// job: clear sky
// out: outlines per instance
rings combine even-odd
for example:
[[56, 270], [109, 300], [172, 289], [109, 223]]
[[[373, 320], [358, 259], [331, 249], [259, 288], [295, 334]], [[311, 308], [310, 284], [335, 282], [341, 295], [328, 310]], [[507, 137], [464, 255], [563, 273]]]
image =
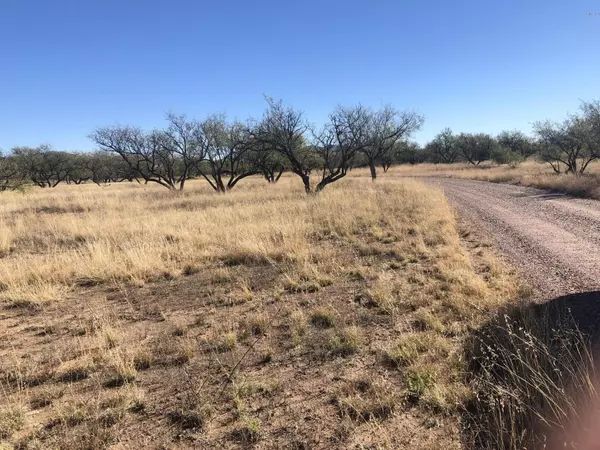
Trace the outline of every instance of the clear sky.
[[496, 133], [501, 130], [517, 128], [530, 133], [532, 121], [545, 118], [558, 119], [577, 108], [580, 100], [600, 99], [600, 1], [558, 0], [439, 1], [359, 0], [161, 0], [0, 0], [0, 150], [19, 145], [51, 144], [59, 150], [87, 150], [94, 147], [86, 136], [97, 126], [128, 123], [149, 128], [163, 125], [165, 112], [171, 111], [201, 118], [210, 112], [225, 112], [241, 119], [262, 114], [265, 93], [302, 109], [313, 122], [322, 122], [334, 105], [362, 103], [376, 107], [388, 102], [400, 109], [414, 109], [426, 115], [426, 124], [416, 137], [422, 144], [447, 125], [456, 131]]

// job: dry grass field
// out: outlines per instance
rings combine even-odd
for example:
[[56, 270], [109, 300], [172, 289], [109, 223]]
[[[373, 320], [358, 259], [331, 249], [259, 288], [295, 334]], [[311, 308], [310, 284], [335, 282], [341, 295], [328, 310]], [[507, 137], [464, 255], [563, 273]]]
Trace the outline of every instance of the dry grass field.
[[515, 167], [507, 165], [502, 166], [486, 164], [476, 167], [468, 163], [403, 165], [390, 168], [389, 173], [397, 175], [410, 176], [439, 176], [465, 178], [486, 181], [504, 183], [512, 183], [560, 192], [579, 197], [596, 199], [600, 200], [600, 163], [591, 163], [584, 176], [571, 174], [555, 174], [549, 164], [533, 161], [527, 161]]
[[462, 346], [469, 332], [489, 317], [497, 307], [521, 295], [514, 275], [488, 249], [458, 230], [456, 220], [442, 192], [413, 181], [350, 179], [337, 183], [316, 197], [305, 197], [295, 179], [287, 177], [271, 186], [256, 178], [227, 195], [215, 195], [198, 181], [183, 193], [171, 193], [159, 187], [131, 184], [66, 186], [24, 193], [3, 193], [0, 209], [1, 264], [0, 321], [0, 440], [6, 448], [242, 448], [347, 448], [359, 445], [375, 448], [459, 448], [459, 413], [471, 394], [466, 381]]

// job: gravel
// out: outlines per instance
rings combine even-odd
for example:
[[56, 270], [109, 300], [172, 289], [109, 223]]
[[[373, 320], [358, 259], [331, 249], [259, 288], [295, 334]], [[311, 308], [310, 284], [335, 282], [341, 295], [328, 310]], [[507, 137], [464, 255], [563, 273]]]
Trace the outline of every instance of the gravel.
[[432, 178], [423, 179], [427, 183], [441, 187], [450, 201], [465, 220], [469, 221], [479, 230], [489, 236], [499, 249], [521, 272], [542, 297], [550, 298], [572, 293], [600, 290], [600, 201], [577, 199], [528, 187], [451, 178]]

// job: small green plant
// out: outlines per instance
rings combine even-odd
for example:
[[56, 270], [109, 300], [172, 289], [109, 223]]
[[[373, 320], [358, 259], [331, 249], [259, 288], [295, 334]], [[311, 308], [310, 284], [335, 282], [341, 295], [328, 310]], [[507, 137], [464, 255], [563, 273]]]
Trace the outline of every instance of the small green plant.
[[261, 421], [257, 418], [253, 418], [245, 417], [243, 420], [243, 427], [241, 431], [242, 440], [246, 443], [253, 443], [257, 441], [259, 437], [261, 429]]
[[405, 379], [407, 390], [407, 397], [409, 401], [417, 403], [426, 392], [429, 389], [433, 386], [434, 380], [432, 374], [423, 370], [413, 370], [406, 374]]

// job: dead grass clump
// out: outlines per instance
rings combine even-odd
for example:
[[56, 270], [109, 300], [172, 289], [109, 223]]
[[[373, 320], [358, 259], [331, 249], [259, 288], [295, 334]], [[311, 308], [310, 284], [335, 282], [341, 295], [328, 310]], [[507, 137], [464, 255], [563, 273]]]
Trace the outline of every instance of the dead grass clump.
[[299, 345], [306, 334], [308, 329], [308, 322], [306, 316], [302, 310], [293, 310], [290, 315], [289, 326], [292, 339], [294, 345]]
[[90, 401], [82, 401], [67, 403], [57, 410], [53, 418], [39, 431], [25, 438], [24, 446], [34, 448], [37, 443], [40, 448], [80, 448], [84, 449], [101, 448], [106, 448], [115, 443], [117, 438], [114, 427], [125, 418], [126, 411], [123, 405], [113, 407], [103, 403], [105, 399], [101, 397]]
[[442, 336], [434, 332], [410, 332], [402, 335], [387, 348], [384, 350], [384, 358], [391, 365], [399, 367], [408, 367], [423, 359], [428, 356], [435, 360], [443, 360], [448, 357], [451, 350], [451, 343]]
[[362, 422], [379, 421], [387, 419], [401, 406], [401, 397], [399, 391], [394, 385], [384, 378], [374, 380], [364, 379], [351, 380], [345, 383], [344, 387], [335, 395], [334, 401], [342, 417], [348, 417], [354, 421]]
[[60, 398], [64, 395], [65, 391], [63, 388], [53, 387], [41, 387], [31, 394], [29, 399], [29, 403], [32, 409], [39, 409], [47, 407], [51, 405], [56, 400]]
[[[142, 365], [151, 365], [155, 362], [166, 366], [173, 365], [179, 365], [186, 364], [195, 356], [198, 345], [195, 339], [183, 336], [184, 337], [173, 336], [173, 334], [167, 331], [166, 333], [157, 339], [154, 343], [152, 351], [150, 355], [142, 351], [138, 358], [134, 355], [132, 359], [134, 369], [136, 362]], [[140, 356], [144, 359], [139, 359]]]
[[125, 351], [121, 350], [119, 351], [113, 351], [109, 356], [109, 361], [107, 365], [109, 377], [104, 384], [105, 387], [119, 387], [132, 382], [136, 379], [137, 373], [135, 361], [135, 357]]
[[444, 333], [445, 327], [439, 315], [434, 312], [436, 311], [431, 311], [424, 309], [420, 309], [416, 311], [413, 326], [418, 329], [425, 330], [433, 330], [439, 333]]
[[0, 360], [0, 380], [10, 386], [20, 390], [41, 385], [55, 376], [56, 369], [60, 362], [55, 357], [56, 355], [51, 354], [33, 357], [30, 355], [24, 358], [19, 358], [17, 352], [10, 352], [9, 354], [5, 354], [2, 360]]
[[597, 377], [590, 338], [580, 330], [569, 310], [563, 306], [542, 305], [507, 312], [484, 326], [474, 338], [472, 346], [468, 348], [472, 388], [476, 395], [470, 406], [468, 417], [469, 428], [467, 434], [473, 444], [483, 448], [501, 448], [514, 450], [525, 448], [576, 448], [589, 437], [592, 415], [600, 400], [596, 389]]
[[383, 312], [387, 314], [394, 314], [397, 310], [398, 304], [396, 288], [393, 278], [394, 277], [384, 273], [373, 283], [369, 289], [358, 295], [354, 300], [367, 307], [374, 307], [378, 308]]
[[229, 352], [234, 350], [237, 346], [240, 339], [245, 337], [243, 336], [239, 336], [237, 331], [228, 331], [213, 338], [209, 345], [211, 350], [217, 352]]
[[85, 356], [84, 357], [74, 360], [64, 362], [57, 370], [55, 376], [58, 381], [67, 382], [74, 382], [83, 380], [89, 377], [92, 372], [96, 369], [96, 365], [90, 356]]
[[314, 327], [323, 329], [333, 327], [335, 321], [335, 317], [333, 312], [330, 308], [318, 307], [313, 310], [310, 315], [310, 322]]
[[183, 411], [176, 411], [168, 412], [167, 416], [171, 423], [175, 424], [179, 426], [185, 430], [201, 430], [205, 425], [205, 418], [204, 414], [200, 411], [193, 410]]
[[266, 334], [270, 324], [270, 319], [268, 315], [264, 313], [258, 313], [250, 315], [247, 319], [239, 323], [240, 334], [239, 334], [242, 338], [253, 335], [254, 336], [260, 336]]
[[133, 361], [134, 367], [137, 371], [141, 371], [149, 369], [152, 365], [154, 361], [154, 356], [150, 350], [142, 347], [140, 347], [134, 352]]
[[172, 410], [167, 412], [166, 416], [170, 423], [179, 427], [182, 431], [191, 432], [203, 431], [216, 409], [213, 400], [212, 394], [205, 389], [203, 384], [185, 372], [178, 375], [177, 383], [185, 388], [177, 398], [175, 406]]
[[325, 345], [325, 349], [330, 356], [348, 356], [357, 353], [363, 341], [363, 336], [360, 328], [356, 326], [350, 326], [328, 333], [327, 341]]
[[16, 406], [11, 407], [3, 407], [0, 411], [0, 439], [6, 439], [11, 437], [13, 433], [17, 432], [25, 426], [25, 413], [22, 407]]

